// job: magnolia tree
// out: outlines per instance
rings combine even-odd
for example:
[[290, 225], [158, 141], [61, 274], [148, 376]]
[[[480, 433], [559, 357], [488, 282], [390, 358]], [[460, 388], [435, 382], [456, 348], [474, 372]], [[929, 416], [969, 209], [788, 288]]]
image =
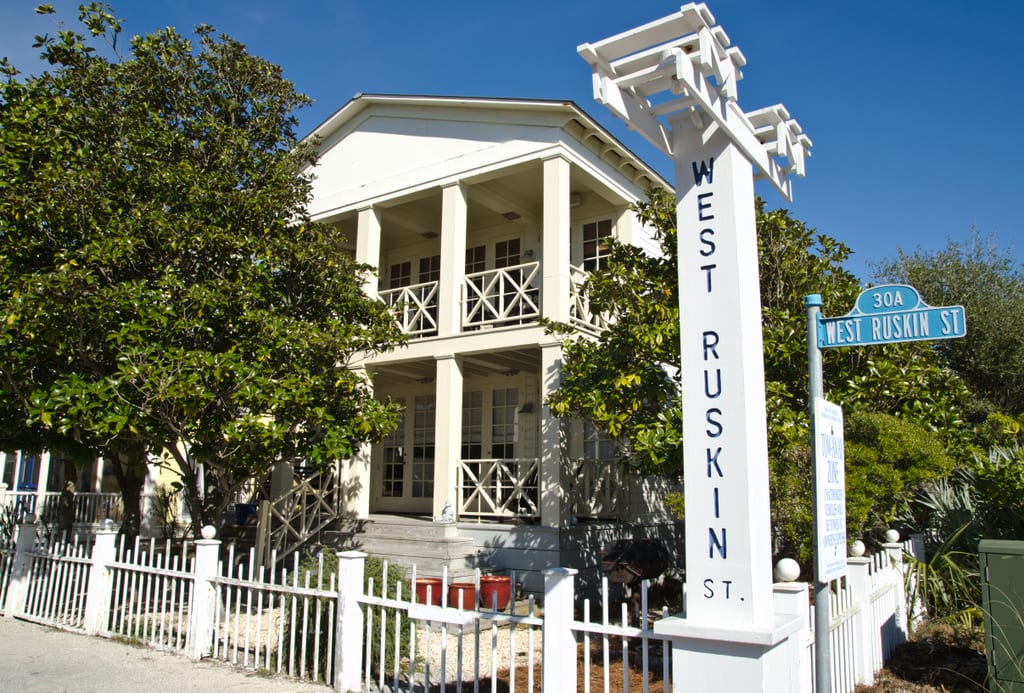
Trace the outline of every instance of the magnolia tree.
[[[592, 308], [610, 318], [607, 329], [595, 338], [576, 336], [567, 326], [550, 326], [565, 335], [562, 385], [547, 401], [556, 414], [586, 418], [619, 441], [622, 463], [631, 474], [679, 476], [682, 471], [679, 324], [677, 287], [675, 201], [664, 191], [651, 191], [649, 201], [637, 205], [638, 217], [655, 233], [662, 252], [655, 258], [636, 248], [612, 241], [607, 270], [592, 274], [583, 288]], [[859, 349], [829, 350], [823, 354], [827, 398], [843, 406], [850, 422], [847, 438], [848, 534], [861, 537], [866, 528], [891, 523], [903, 498], [924, 480], [946, 474], [957, 459], [969, 453], [969, 431], [964, 422], [971, 404], [968, 391], [926, 344], [899, 344]], [[811, 547], [812, 514], [805, 295], [822, 294], [825, 315], [843, 315], [851, 309], [862, 288], [854, 276], [842, 268], [850, 249], [825, 234], [817, 234], [783, 210], [768, 211], [759, 199], [757, 211], [768, 422], [773, 529], [778, 553], [807, 560]], [[678, 496], [669, 502], [683, 515], [685, 500]]]
[[310, 223], [305, 213], [315, 155], [313, 144], [296, 139], [294, 111], [308, 103], [276, 66], [248, 53], [245, 46], [205, 26], [196, 27], [194, 43], [170, 28], [132, 38], [124, 51], [121, 24], [107, 6], [95, 3], [81, 8], [82, 33], [59, 27], [55, 35], [36, 37], [46, 69], [26, 78], [4, 59], [0, 103], [0, 426], [5, 449], [43, 447], [81, 456], [101, 455], [114, 466], [126, 495], [126, 533], [139, 531], [139, 490], [148, 461], [168, 459], [183, 485], [196, 527], [217, 521], [238, 487], [284, 460], [323, 467], [352, 454], [361, 443], [378, 439], [395, 424], [394, 406], [376, 400], [352, 358], [390, 348], [401, 339], [385, 306], [360, 292], [368, 267], [355, 265], [335, 227]]

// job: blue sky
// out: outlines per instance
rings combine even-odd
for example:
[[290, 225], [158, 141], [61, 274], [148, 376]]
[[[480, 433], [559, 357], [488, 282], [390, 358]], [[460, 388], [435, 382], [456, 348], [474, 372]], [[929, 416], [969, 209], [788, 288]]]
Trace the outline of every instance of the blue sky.
[[[869, 280], [872, 263], [903, 250], [942, 248], [949, 239], [965, 240], [973, 226], [1024, 260], [1024, 223], [1019, 208], [1024, 198], [1024, 143], [1018, 122], [1024, 109], [1024, 53], [1019, 48], [1024, 19], [1024, 3], [1016, 0], [901, 0], [871, 4], [846, 0], [710, 0], [709, 9], [749, 61], [739, 85], [739, 103], [746, 111], [782, 102], [815, 143], [805, 178], [796, 180], [793, 204], [786, 204], [768, 185], [757, 185], [770, 207], [787, 206], [797, 218], [849, 245], [855, 253], [847, 268]], [[450, 0], [432, 2], [343, 0], [223, 2], [124, 0], [113, 5], [130, 35], [169, 25], [186, 33], [203, 21], [247, 44], [250, 51], [276, 63], [316, 103], [298, 115], [304, 135], [358, 92], [569, 99], [576, 102], [671, 181], [671, 162], [627, 129], [591, 96], [589, 67], [576, 54], [577, 44], [595, 41], [677, 11], [680, 3], [653, 1], [562, 0], [502, 2]], [[54, 29], [53, 18], [34, 15], [35, 0], [5, 0], [0, 7], [0, 51], [26, 72], [39, 69], [31, 36]], [[77, 2], [53, 2], [69, 25], [75, 22]]]

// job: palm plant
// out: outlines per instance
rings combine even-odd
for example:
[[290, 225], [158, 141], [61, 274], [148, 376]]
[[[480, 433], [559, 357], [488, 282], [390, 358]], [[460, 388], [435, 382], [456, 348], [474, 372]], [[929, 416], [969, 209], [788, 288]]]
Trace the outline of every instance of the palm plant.
[[904, 558], [908, 568], [906, 574], [908, 595], [916, 602], [923, 605], [930, 616], [954, 620], [969, 626], [977, 623], [981, 615], [978, 576], [978, 560], [976, 549], [979, 531], [979, 511], [974, 495], [976, 480], [974, 471], [961, 467], [948, 476], [925, 484], [908, 503], [908, 522], [924, 532], [927, 559], [920, 561], [909, 555]]

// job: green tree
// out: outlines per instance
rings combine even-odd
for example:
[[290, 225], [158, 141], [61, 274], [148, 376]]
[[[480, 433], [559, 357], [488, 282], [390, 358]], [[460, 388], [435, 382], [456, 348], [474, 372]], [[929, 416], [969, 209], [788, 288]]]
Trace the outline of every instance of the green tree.
[[[607, 270], [590, 275], [582, 289], [593, 309], [606, 315], [608, 326], [597, 338], [575, 336], [559, 326], [565, 336], [561, 387], [548, 399], [554, 413], [590, 419], [602, 430], [622, 441], [620, 457], [633, 473], [678, 476], [682, 471], [681, 406], [678, 372], [679, 350], [674, 199], [664, 191], [651, 191], [649, 201], [636, 205], [638, 216], [654, 232], [662, 254], [656, 259], [635, 248], [612, 241]], [[784, 210], [768, 211], [759, 199], [756, 212], [760, 266], [773, 524], [777, 550], [804, 561], [809, 556], [812, 519], [805, 296], [812, 293], [822, 294], [826, 316], [848, 312], [862, 289], [854, 276], [842, 268], [850, 249], [825, 234], [818, 234]], [[945, 368], [926, 344], [905, 344], [859, 349], [833, 349], [823, 354], [827, 396], [850, 412], [877, 412], [907, 421], [915, 437], [937, 448], [968, 451], [961, 435], [968, 394], [962, 383]], [[868, 518], [891, 517], [898, 490], [874, 488], [871, 476], [855, 474], [848, 480], [847, 497], [858, 513], [850, 518], [850, 536], [859, 536]], [[899, 483], [918, 484], [908, 463]], [[936, 475], [948, 472], [947, 464], [925, 467]]]
[[[274, 65], [249, 54], [243, 45], [205, 26], [197, 27], [195, 44], [170, 28], [131, 38], [128, 56], [117, 52], [122, 25], [107, 6], [95, 3], [80, 8], [84, 34], [59, 27], [55, 36], [35, 37], [49, 69], [26, 79], [4, 60], [5, 81], [0, 90], [0, 425], [5, 446], [73, 447], [116, 460], [128, 494], [150, 456], [164, 454], [181, 476], [197, 527], [218, 521], [234, 490], [251, 478], [263, 476], [276, 462], [302, 460], [320, 467], [352, 454], [361, 442], [377, 439], [394, 424], [394, 407], [375, 400], [352, 359], [396, 345], [401, 336], [383, 304], [365, 299], [360, 287], [369, 268], [353, 263], [335, 227], [310, 223], [305, 212], [315, 155], [312, 143], [297, 141], [293, 111], [309, 103]], [[128, 533], [138, 530], [138, 495], [126, 499]], [[105, 38], [114, 57], [106, 58], [91, 44]]]
[[676, 260], [675, 211], [672, 198], [663, 190], [653, 190], [650, 201], [637, 206], [638, 217], [653, 230], [661, 248], [661, 257], [651, 257], [636, 247], [610, 239], [608, 269], [590, 275], [581, 290], [588, 298], [592, 312], [613, 318], [598, 339], [575, 338], [575, 327], [555, 325], [551, 328], [565, 336], [560, 387], [547, 401], [555, 415], [588, 418], [609, 435], [627, 443], [622, 455], [638, 475], [660, 474], [676, 477], [682, 473], [680, 384], [678, 371], [679, 345]]
[[900, 250], [896, 257], [881, 262], [874, 269], [879, 280], [909, 284], [918, 290], [924, 300], [933, 305], [964, 305], [968, 326], [965, 338], [935, 342], [934, 347], [977, 396], [987, 401], [989, 409], [999, 409], [1018, 415], [1024, 413], [1024, 273], [1010, 251], [999, 246], [993, 237], [986, 238], [974, 229], [968, 240], [961, 242], [950, 241], [944, 249], [936, 251], [917, 250], [911, 254]]

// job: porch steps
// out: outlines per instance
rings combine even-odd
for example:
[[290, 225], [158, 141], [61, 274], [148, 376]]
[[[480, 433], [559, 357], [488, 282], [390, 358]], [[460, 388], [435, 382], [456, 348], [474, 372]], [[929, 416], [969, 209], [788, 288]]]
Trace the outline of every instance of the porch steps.
[[[415, 564], [418, 575], [439, 576], [446, 565], [449, 575], [454, 578], [471, 575], [476, 567], [477, 557], [472, 538], [459, 536], [457, 526], [453, 523], [436, 523], [427, 518], [391, 515], [370, 515], [355, 535], [338, 533], [338, 546], [343, 539], [345, 545], [385, 559], [409, 570]], [[334, 543], [331, 532], [324, 532], [325, 543]]]

